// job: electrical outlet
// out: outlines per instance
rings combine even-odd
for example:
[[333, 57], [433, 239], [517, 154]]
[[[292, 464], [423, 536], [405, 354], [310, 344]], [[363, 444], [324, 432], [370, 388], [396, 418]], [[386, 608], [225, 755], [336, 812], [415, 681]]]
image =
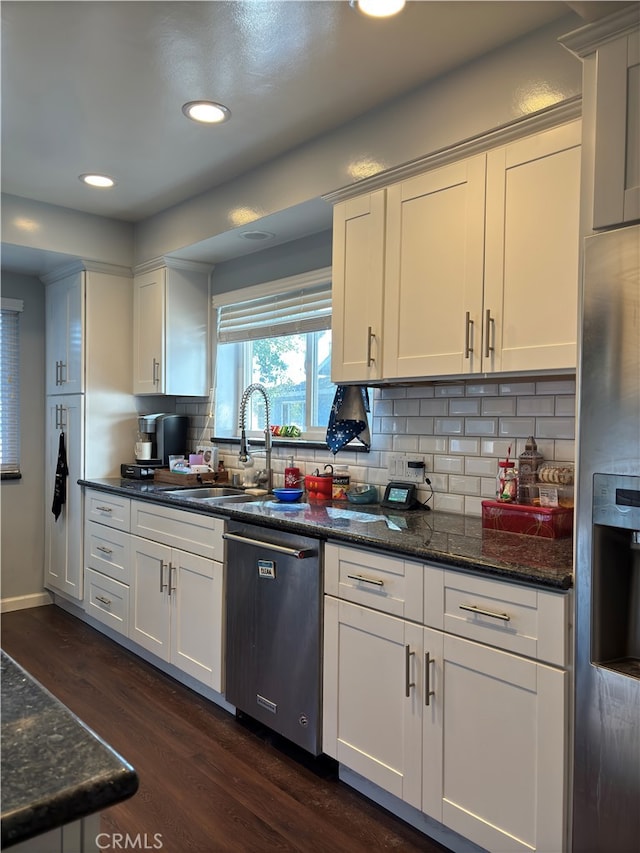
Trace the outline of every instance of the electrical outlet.
[[405, 465], [405, 469], [404, 478], [409, 482], [413, 482], [420, 483], [424, 482], [426, 471], [424, 456], [410, 454], [406, 456]]

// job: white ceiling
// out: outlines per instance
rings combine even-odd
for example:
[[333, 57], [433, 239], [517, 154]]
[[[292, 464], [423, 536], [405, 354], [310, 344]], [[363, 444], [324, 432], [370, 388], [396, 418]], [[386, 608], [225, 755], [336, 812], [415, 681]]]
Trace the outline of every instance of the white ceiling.
[[[231, 179], [363, 113], [552, 20], [585, 6], [593, 10], [608, 3], [522, 2], [410, 2], [399, 16], [383, 21], [366, 18], [353, 11], [346, 0], [219, 0], [212, 2], [42, 2], [2, 1], [2, 192], [126, 221], [140, 220]], [[232, 111], [231, 121], [219, 126], [200, 126], [183, 117], [181, 104], [201, 97], [222, 102]], [[77, 175], [94, 170], [115, 177], [117, 186], [104, 192], [85, 187]]]

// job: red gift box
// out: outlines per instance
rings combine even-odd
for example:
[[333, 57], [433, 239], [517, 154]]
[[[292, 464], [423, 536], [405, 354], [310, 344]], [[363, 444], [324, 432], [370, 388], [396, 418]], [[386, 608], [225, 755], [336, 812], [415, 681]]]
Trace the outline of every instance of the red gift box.
[[572, 536], [574, 508], [567, 508], [563, 507], [551, 508], [505, 502], [485, 500], [482, 504], [482, 524], [484, 528], [548, 538], [560, 538]]

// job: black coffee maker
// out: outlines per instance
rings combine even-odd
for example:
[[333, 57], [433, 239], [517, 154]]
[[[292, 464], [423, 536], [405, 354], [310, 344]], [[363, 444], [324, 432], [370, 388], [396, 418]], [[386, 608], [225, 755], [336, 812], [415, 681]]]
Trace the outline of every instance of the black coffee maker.
[[[187, 437], [189, 420], [188, 416], [166, 413], [158, 413], [138, 417], [138, 439], [136, 443], [136, 463], [125, 463], [121, 465], [121, 475], [126, 478], [143, 479], [154, 477], [154, 469], [160, 467], [169, 467], [169, 456], [176, 455], [186, 455], [187, 449]], [[138, 449], [145, 448], [144, 458], [138, 457]]]

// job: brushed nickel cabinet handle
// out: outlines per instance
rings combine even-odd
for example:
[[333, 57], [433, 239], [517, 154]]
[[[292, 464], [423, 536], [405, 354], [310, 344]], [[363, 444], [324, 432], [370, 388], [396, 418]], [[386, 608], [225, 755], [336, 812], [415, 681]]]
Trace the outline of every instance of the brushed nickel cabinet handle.
[[153, 384], [159, 384], [159, 371], [160, 363], [154, 357], [153, 360], [152, 376], [152, 380]]
[[104, 512], [109, 514], [112, 513], [112, 508], [108, 506], [103, 506], [99, 505], [97, 506], [96, 507], [96, 511]]
[[485, 322], [485, 357], [489, 358], [490, 353], [494, 351], [494, 347], [491, 344], [491, 333], [494, 326], [494, 320], [491, 316], [490, 309], [486, 309]]
[[176, 586], [172, 586], [172, 574], [177, 571], [177, 567], [173, 566], [173, 565], [170, 561], [168, 565], [169, 570], [168, 579], [169, 577], [168, 590], [168, 594], [169, 596], [176, 591]]
[[61, 362], [58, 360], [56, 360], [56, 372], [55, 385], [58, 386], [61, 384], [60, 375], [60, 366]]
[[96, 545], [96, 550], [108, 555], [112, 555], [113, 551], [109, 548], [105, 546], [100, 545]]
[[102, 596], [98, 595], [96, 595], [96, 600], [100, 602], [106, 606], [109, 607], [111, 606], [111, 600]]
[[425, 656], [425, 706], [430, 706], [430, 697], [435, 695], [435, 691], [430, 689], [430, 667], [435, 661], [430, 657], [430, 653], [426, 651]]
[[469, 311], [467, 311], [465, 321], [465, 351], [464, 358], [468, 359], [473, 352], [473, 348], [471, 345], [471, 330], [473, 326], [473, 320], [471, 320]]
[[164, 589], [168, 587], [168, 584], [164, 582], [164, 570], [167, 564], [162, 560], [160, 560], [160, 587], [159, 591], [162, 593]]
[[410, 689], [415, 686], [415, 682], [410, 682], [410, 659], [415, 653], [410, 650], [410, 646], [407, 644], [405, 647], [405, 696], [408, 698], [410, 695]]
[[506, 622], [510, 621], [510, 616], [505, 613], [499, 613], [486, 610], [480, 608], [475, 605], [469, 605], [461, 604], [458, 609], [471, 612], [475, 614], [482, 615], [497, 619]]
[[347, 575], [347, 578], [350, 579], [374, 585], [381, 587], [384, 586], [384, 581], [379, 579], [372, 578], [368, 578], [364, 576], [360, 575]]
[[367, 362], [366, 366], [369, 367], [376, 361], [372, 356], [372, 342], [376, 337], [372, 330], [370, 325], [367, 332]]
[[[67, 363], [62, 361], [60, 363], [60, 385], [65, 384], [68, 380]], [[64, 369], [64, 375], [62, 374]]]

